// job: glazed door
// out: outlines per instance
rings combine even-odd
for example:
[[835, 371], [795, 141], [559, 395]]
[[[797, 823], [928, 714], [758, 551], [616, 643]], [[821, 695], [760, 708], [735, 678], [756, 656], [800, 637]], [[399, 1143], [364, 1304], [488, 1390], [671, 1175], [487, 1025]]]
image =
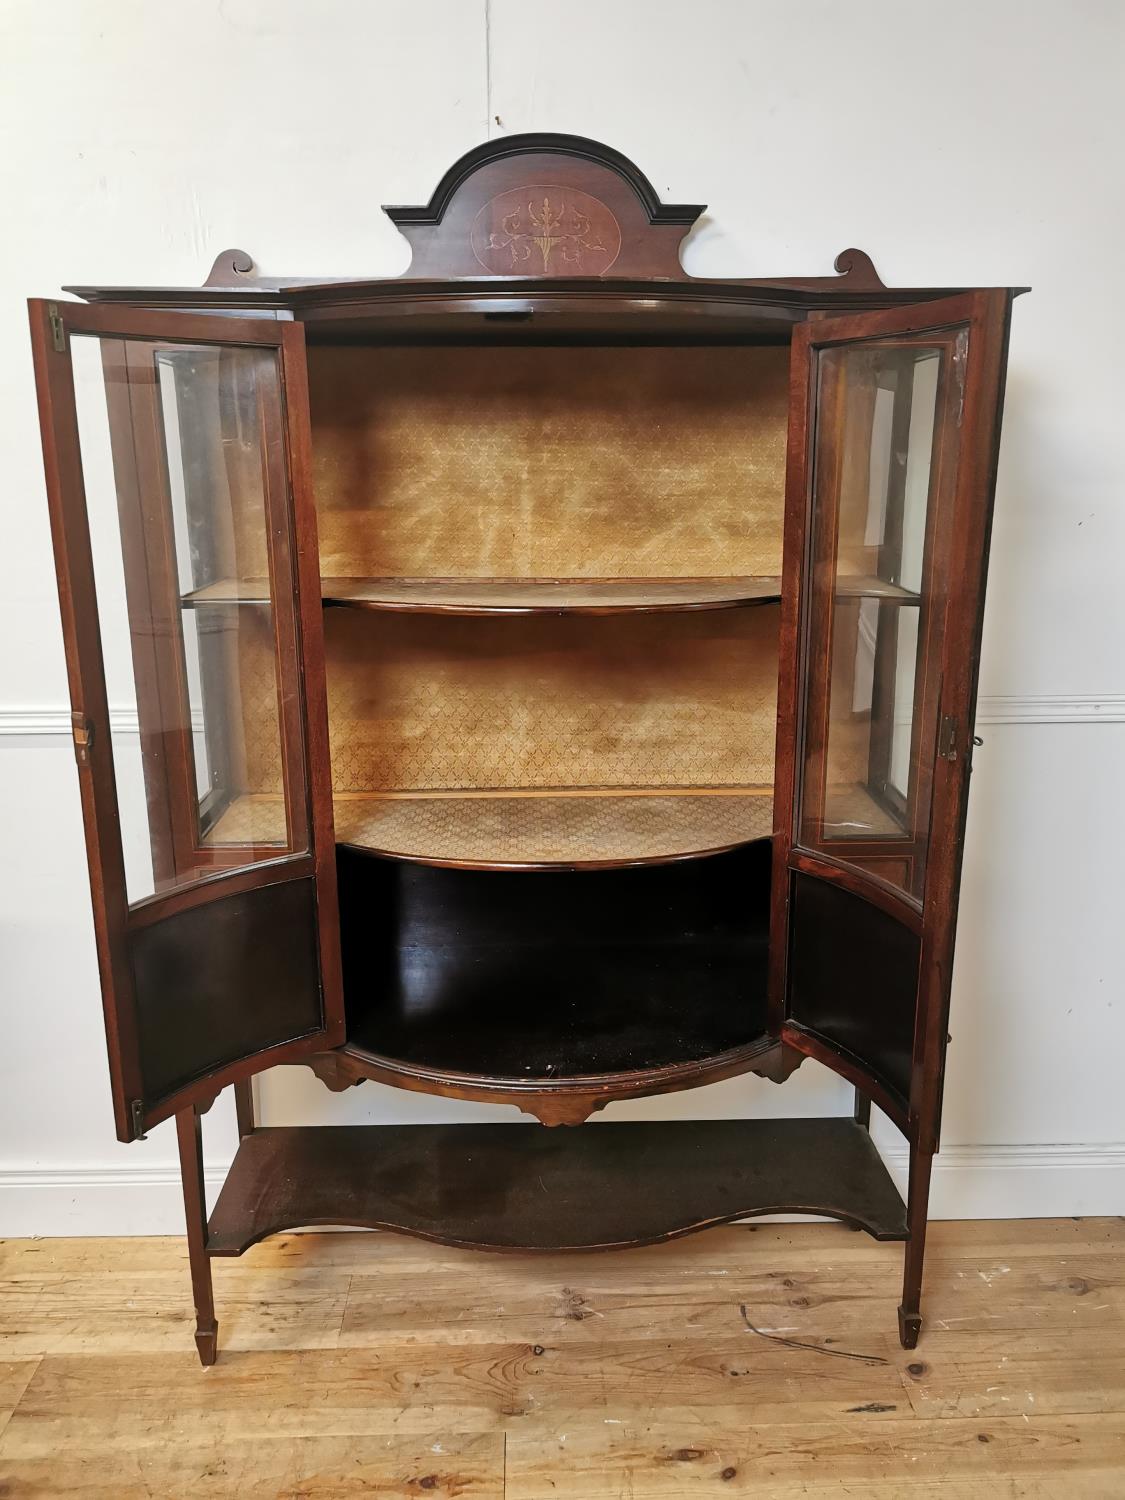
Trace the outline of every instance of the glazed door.
[[35, 301], [30, 308], [50, 508], [66, 648], [117, 1129], [128, 1141], [184, 1104], [260, 1067], [343, 1041], [343, 1023], [315, 514], [310, 490], [307, 394], [302, 327], [269, 319], [202, 316]]
[[997, 292], [807, 323], [796, 331], [793, 347], [779, 754], [779, 806], [788, 810], [775, 843], [773, 996], [785, 1041], [850, 1077], [907, 1131], [936, 1130], [972, 732], [978, 655], [1008, 313], [1008, 293]]

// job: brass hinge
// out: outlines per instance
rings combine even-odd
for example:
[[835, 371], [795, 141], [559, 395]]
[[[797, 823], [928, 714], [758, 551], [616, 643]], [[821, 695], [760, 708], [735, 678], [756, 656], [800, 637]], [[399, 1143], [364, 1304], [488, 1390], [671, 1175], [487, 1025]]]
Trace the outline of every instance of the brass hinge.
[[66, 352], [66, 334], [63, 320], [59, 312], [57, 303], [48, 303], [48, 313], [52, 336], [53, 347], [56, 352], [62, 353]]
[[958, 759], [957, 741], [958, 719], [951, 715], [944, 715], [941, 720], [938, 738], [938, 756], [952, 762]]
[[135, 1139], [140, 1140], [148, 1139], [144, 1128], [144, 1111], [142, 1101], [138, 1099], [131, 1101], [130, 1109]]
[[94, 735], [94, 725], [85, 714], [76, 711], [71, 714], [72, 724], [72, 735], [74, 743], [76, 760], [80, 768], [90, 765], [90, 756]]
[[956, 376], [958, 398], [957, 402], [956, 427], [961, 427], [964, 408], [966, 374], [969, 338], [967, 329], [963, 328], [959, 332], [955, 342], [953, 363]]

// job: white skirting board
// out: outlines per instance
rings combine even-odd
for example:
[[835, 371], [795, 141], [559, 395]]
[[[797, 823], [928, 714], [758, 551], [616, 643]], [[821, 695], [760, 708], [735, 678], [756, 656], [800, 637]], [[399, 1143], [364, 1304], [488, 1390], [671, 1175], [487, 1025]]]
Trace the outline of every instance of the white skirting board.
[[[1085, 1145], [950, 1146], [934, 1162], [930, 1216], [936, 1219], [988, 1219], [1119, 1215], [1125, 1211], [1125, 1143]], [[114, 1236], [181, 1234], [185, 1225], [178, 1169], [173, 1165], [143, 1166], [132, 1167], [0, 1167], [0, 1237]], [[888, 1164], [901, 1189], [905, 1190], [907, 1153], [898, 1149], [886, 1153]], [[206, 1175], [211, 1202], [225, 1177], [227, 1162], [209, 1163]]]

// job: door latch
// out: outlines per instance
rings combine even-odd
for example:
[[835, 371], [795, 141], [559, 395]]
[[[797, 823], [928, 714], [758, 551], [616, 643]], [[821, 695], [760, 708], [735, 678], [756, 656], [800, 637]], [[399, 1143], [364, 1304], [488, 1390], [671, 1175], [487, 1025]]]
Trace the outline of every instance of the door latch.
[[54, 352], [65, 353], [66, 349], [66, 336], [64, 323], [56, 303], [50, 302], [48, 306], [48, 315], [51, 331]]
[[130, 1102], [130, 1111], [134, 1132], [135, 1140], [146, 1140], [147, 1136], [144, 1128], [144, 1112], [142, 1100], [137, 1099]]
[[94, 725], [84, 713], [72, 711], [72, 731], [76, 760], [80, 768], [90, 765], [90, 754], [94, 737]]
[[958, 722], [956, 716], [946, 715], [941, 718], [939, 730], [937, 752], [938, 756], [952, 762], [957, 760], [958, 756], [957, 743], [957, 734]]

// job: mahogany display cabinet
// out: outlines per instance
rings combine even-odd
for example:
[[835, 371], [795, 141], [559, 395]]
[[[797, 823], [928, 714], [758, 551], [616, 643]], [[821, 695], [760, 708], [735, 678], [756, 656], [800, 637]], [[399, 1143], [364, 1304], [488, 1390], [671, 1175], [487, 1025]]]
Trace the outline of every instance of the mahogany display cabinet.
[[[682, 271], [679, 246], [703, 209], [660, 202], [643, 173], [614, 150], [571, 135], [519, 135], [491, 141], [455, 163], [424, 207], [387, 209], [414, 254], [401, 279], [271, 280], [228, 250], [201, 289], [68, 288], [84, 301], [32, 301], [31, 322], [117, 1129], [125, 1142], [176, 1116], [201, 1359], [216, 1357], [210, 1261], [300, 1224], [373, 1226], [489, 1249], [613, 1248], [777, 1210], [832, 1215], [906, 1247], [901, 1341], [916, 1342], [931, 1160], [936, 1152], [987, 553], [1012, 289], [887, 289], [862, 251], [843, 251], [833, 276], [704, 281]], [[336, 1090], [370, 1079], [412, 1090], [512, 1105], [541, 1124], [255, 1128], [249, 1079], [264, 1068], [300, 1061]], [[755, 1072], [781, 1082], [811, 1057], [855, 1086], [854, 1117], [582, 1124], [604, 1104]], [[200, 1116], [226, 1085], [235, 1087], [241, 1145], [210, 1217], [203, 1199]], [[904, 1205], [868, 1134], [873, 1102], [909, 1141], [909, 1191]]]

